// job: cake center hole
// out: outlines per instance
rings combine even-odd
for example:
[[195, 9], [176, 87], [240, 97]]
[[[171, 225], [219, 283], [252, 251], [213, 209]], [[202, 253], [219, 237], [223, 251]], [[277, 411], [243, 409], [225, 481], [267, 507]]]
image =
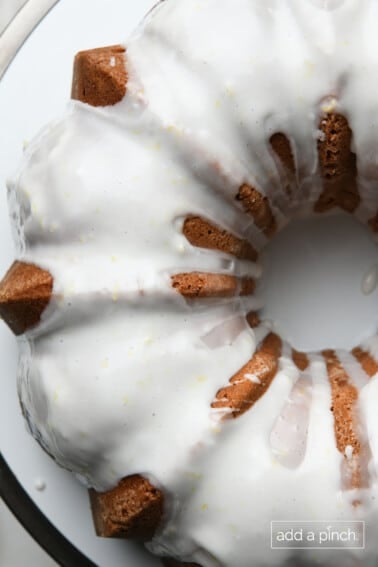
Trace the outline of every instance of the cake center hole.
[[305, 351], [316, 351], [326, 348], [351, 349], [376, 332], [378, 324], [378, 288], [375, 275], [378, 268], [378, 249], [367, 229], [348, 214], [341, 213], [333, 216], [294, 220], [271, 241], [262, 254], [263, 274], [258, 290], [264, 301], [261, 317], [272, 321], [276, 331], [296, 348]]

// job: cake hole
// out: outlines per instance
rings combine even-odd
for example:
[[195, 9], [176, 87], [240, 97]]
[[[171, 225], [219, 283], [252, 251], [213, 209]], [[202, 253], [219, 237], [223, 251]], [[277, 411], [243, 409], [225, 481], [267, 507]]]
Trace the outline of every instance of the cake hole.
[[289, 225], [273, 238], [261, 255], [263, 274], [258, 287], [258, 293], [262, 298], [265, 306], [260, 313], [261, 318], [271, 320], [277, 333], [299, 350], [307, 352], [330, 348], [351, 349], [376, 332], [378, 324], [378, 286], [364, 294], [366, 276], [378, 260], [378, 249], [367, 228], [345, 213], [335, 215], [293, 220]]

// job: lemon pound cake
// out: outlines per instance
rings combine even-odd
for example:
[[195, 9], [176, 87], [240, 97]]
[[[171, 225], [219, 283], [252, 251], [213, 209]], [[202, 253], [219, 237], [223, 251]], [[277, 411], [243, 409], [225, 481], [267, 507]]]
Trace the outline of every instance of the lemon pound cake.
[[[18, 257], [0, 284], [0, 315], [19, 338], [20, 356], [18, 387], [22, 410], [32, 434], [59, 465], [74, 472], [88, 487], [96, 530], [99, 536], [140, 539], [170, 567], [255, 567], [291, 564], [302, 557], [319, 565], [376, 565], [378, 560], [378, 335], [371, 336], [353, 349], [301, 352], [262, 317], [257, 284], [262, 272], [259, 258], [263, 248], [295, 217], [349, 214], [377, 241], [378, 227], [378, 29], [378, 3], [374, 0], [166, 0], [158, 3], [126, 44], [82, 51], [75, 58], [72, 97], [64, 117], [47, 127], [27, 148], [19, 173], [8, 187]], [[271, 549], [271, 521], [365, 521], [369, 531], [365, 549], [321, 550]], [[377, 285], [372, 274], [369, 281], [370, 291]]]

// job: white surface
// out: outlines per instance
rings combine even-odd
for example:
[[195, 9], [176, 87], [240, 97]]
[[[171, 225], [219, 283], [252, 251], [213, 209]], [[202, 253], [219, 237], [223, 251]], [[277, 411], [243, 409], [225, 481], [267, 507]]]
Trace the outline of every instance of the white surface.
[[3, 567], [56, 567], [57, 564], [51, 559], [47, 555], [35, 542], [27, 533], [9, 511], [4, 504], [0, 500], [0, 565]]
[[[62, 0], [53, 10], [26, 42], [0, 83], [0, 119], [2, 135], [6, 132], [6, 145], [3, 140], [0, 166], [0, 270], [3, 274], [13, 259], [13, 244], [10, 231], [6, 200], [5, 179], [16, 167], [21, 157], [23, 141], [35, 135], [42, 125], [61, 113], [69, 96], [73, 56], [78, 50], [122, 41], [155, 2], [151, 0], [141, 0], [137, 3], [132, 0], [113, 0], [111, 11], [104, 0]], [[86, 492], [71, 475], [59, 469], [43, 453], [25, 430], [17, 399], [15, 382], [17, 355], [15, 340], [2, 324], [0, 331], [0, 345], [3, 364], [4, 388], [1, 399], [0, 436], [0, 447], [6, 459], [28, 492], [44, 512], [73, 543], [92, 558], [101, 567], [123, 566], [127, 564], [137, 567], [160, 566], [160, 562], [155, 561], [135, 545], [124, 542], [104, 541], [94, 536]], [[7, 526], [0, 534], [8, 543], [3, 553], [7, 553], [5, 560], [0, 556], [1, 567], [51, 566], [52, 562], [32, 544], [25, 544], [25, 552], [21, 552], [22, 542], [29, 537], [21, 535], [22, 528], [15, 530], [16, 521], [6, 520]], [[42, 492], [36, 491], [35, 482], [38, 478], [46, 481], [46, 489]], [[49, 87], [41, 98], [41, 85], [46, 85], [46, 76], [49, 76]], [[8, 18], [3, 11], [2, 22]], [[6, 3], [7, 15], [10, 6]], [[21, 554], [15, 555], [18, 547]], [[91, 14], [89, 26], [87, 18]], [[10, 516], [4, 511], [5, 518]]]

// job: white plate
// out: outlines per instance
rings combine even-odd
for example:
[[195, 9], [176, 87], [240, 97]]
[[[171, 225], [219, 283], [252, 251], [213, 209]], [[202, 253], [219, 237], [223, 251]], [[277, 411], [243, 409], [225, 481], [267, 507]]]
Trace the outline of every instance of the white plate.
[[[8, 216], [5, 185], [6, 177], [16, 169], [22, 154], [23, 143], [32, 138], [45, 123], [58, 116], [62, 112], [69, 97], [74, 53], [82, 49], [118, 43], [126, 39], [146, 12], [155, 4], [157, 0], [60, 0], [30, 36], [15, 58], [0, 82], [0, 127], [1, 137], [0, 172], [0, 275], [4, 273], [13, 260], [14, 252]], [[17, 351], [16, 342], [5, 325], [0, 324], [0, 354], [2, 373], [1, 380], [2, 384], [0, 402], [0, 447], [3, 455], [21, 484], [36, 504], [63, 535], [84, 554], [100, 567], [161, 567], [160, 563], [135, 544], [121, 541], [103, 540], [94, 535], [86, 490], [68, 473], [58, 468], [42, 451], [26, 431], [17, 400], [16, 385]], [[35, 487], [39, 478], [46, 482], [46, 489], [40, 493]], [[39, 6], [34, 0], [31, 5]]]

